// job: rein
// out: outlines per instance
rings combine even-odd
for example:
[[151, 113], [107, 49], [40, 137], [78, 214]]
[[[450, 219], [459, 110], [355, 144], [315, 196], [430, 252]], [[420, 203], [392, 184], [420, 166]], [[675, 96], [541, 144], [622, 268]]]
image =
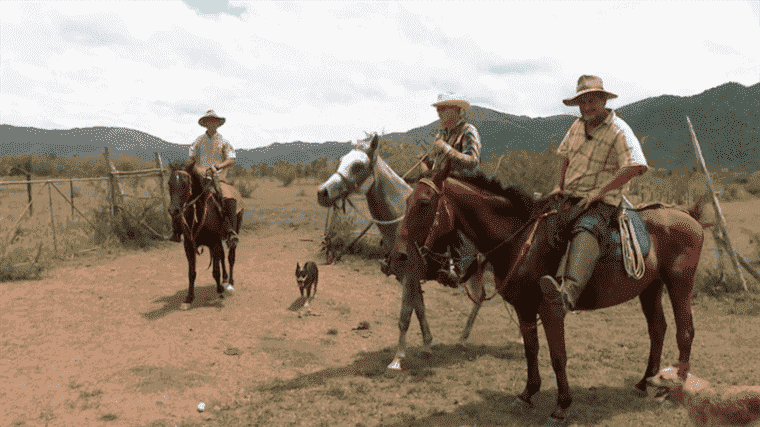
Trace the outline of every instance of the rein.
[[[198, 221], [198, 225], [195, 233], [193, 233], [192, 228], [188, 223], [186, 217], [186, 213], [187, 209], [193, 206], [200, 199], [205, 195], [207, 199], [212, 195], [207, 192], [202, 192], [200, 194], [190, 201], [190, 202], [183, 204], [181, 211], [182, 222], [183, 228], [183, 232], [191, 243], [194, 250], [198, 255], [202, 255], [202, 247], [199, 251], [196, 239], [198, 236], [206, 219], [208, 210], [208, 203], [206, 203], [202, 218]], [[192, 176], [186, 171], [180, 170], [176, 173], [185, 175], [188, 177], [189, 183], [187, 190], [188, 196], [192, 195]]]
[[[350, 191], [338, 200], [343, 200], [343, 211], [345, 214], [345, 204], [348, 200], [348, 204], [353, 207], [356, 212], [366, 219], [378, 225], [389, 225], [396, 224], [404, 220], [405, 214], [393, 220], [378, 220], [367, 216], [358, 209], [348, 197], [354, 192], [358, 191], [360, 187], [354, 183], [353, 183], [340, 173], [336, 171], [336, 173], [340, 178], [346, 188]], [[372, 175], [375, 182], [377, 182], [377, 169], [375, 165], [372, 166]], [[337, 200], [333, 203], [333, 207], [337, 207]]]
[[[538, 215], [532, 216], [511, 235], [507, 238], [503, 240], [493, 248], [488, 251], [480, 254], [488, 261], [488, 256], [501, 247], [515, 239], [519, 235], [529, 226], [533, 226], [521, 248], [516, 259], [503, 283], [507, 283], [515, 272], [516, 268], [520, 263], [534, 242], [537, 228], [542, 220], [551, 215], [558, 213], [558, 209], [553, 209]], [[449, 253], [440, 254], [432, 251], [428, 248], [423, 246], [419, 251], [424, 260], [425, 256], [430, 256], [439, 263], [443, 264], [449, 257]], [[475, 299], [471, 294], [468, 287], [464, 285], [468, 297], [473, 303], [478, 304], [493, 299], [498, 293], [499, 289], [496, 289], [492, 295], [478, 300]], [[437, 194], [442, 194], [441, 190], [428, 178], [422, 178], [419, 182], [427, 185], [435, 190]]]

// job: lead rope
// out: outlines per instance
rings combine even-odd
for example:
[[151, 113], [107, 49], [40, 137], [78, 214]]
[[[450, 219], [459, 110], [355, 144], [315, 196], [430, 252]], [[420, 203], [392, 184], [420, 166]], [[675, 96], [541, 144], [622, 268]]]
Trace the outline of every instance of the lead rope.
[[626, 208], [624, 207], [619, 217], [620, 234], [622, 243], [623, 261], [627, 275], [637, 280], [642, 278], [645, 272], [645, 264], [639, 243], [632, 223], [626, 212]]

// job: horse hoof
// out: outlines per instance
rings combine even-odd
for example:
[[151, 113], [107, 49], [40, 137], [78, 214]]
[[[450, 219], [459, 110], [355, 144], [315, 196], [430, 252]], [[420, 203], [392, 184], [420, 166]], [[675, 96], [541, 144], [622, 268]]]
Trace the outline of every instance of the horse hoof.
[[225, 295], [231, 296], [234, 295], [235, 291], [234, 287], [232, 285], [228, 285], [225, 289]]
[[568, 426], [568, 422], [566, 418], [561, 419], [552, 417], [550, 416], [547, 421], [547, 422], [542, 425], [541, 427], [566, 427]]
[[648, 397], [648, 393], [646, 389], [646, 386], [644, 386], [645, 388], [644, 390], [640, 389], [638, 385], [635, 385], [633, 388], [633, 392], [636, 396], [641, 398], [646, 397]]
[[509, 404], [508, 409], [509, 412], [520, 415], [529, 413], [533, 410], [534, 406], [532, 403], [525, 401], [519, 397], [517, 397]]
[[387, 366], [387, 370], [390, 372], [399, 372], [402, 370], [401, 363], [401, 359], [397, 358], [396, 358]]
[[192, 304], [186, 303], [182, 303], [180, 307], [180, 310], [185, 311], [189, 310], [191, 305]]

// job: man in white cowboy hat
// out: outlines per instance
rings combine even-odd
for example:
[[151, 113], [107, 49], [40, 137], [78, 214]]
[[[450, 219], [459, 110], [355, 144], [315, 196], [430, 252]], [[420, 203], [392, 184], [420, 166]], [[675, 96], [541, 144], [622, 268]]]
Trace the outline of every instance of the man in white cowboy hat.
[[[222, 198], [222, 213], [225, 223], [226, 240], [230, 249], [238, 244], [237, 227], [237, 215], [242, 209], [239, 203], [240, 195], [236, 189], [225, 181], [228, 168], [235, 163], [235, 151], [229, 141], [225, 139], [216, 130], [227, 121], [224, 117], [217, 116], [213, 110], [208, 110], [207, 114], [199, 119], [198, 124], [208, 129], [191, 144], [189, 151], [189, 160], [198, 176], [209, 176], [216, 175], [219, 182], [219, 188]], [[180, 241], [177, 236], [171, 240]]]
[[[439, 117], [441, 128], [436, 137], [430, 155], [420, 164], [420, 176], [430, 175], [447, 161], [450, 163], [450, 171], [473, 170], [480, 164], [481, 143], [477, 129], [471, 124], [464, 121], [464, 116], [471, 108], [470, 103], [453, 92], [439, 94], [436, 102], [431, 105], [436, 108]], [[456, 286], [459, 280], [475, 258], [477, 251], [472, 243], [459, 231], [460, 246], [454, 249], [460, 253], [460, 260], [454, 264], [454, 269], [446, 269], [440, 272], [439, 281], [449, 286]]]
[[600, 255], [599, 241], [606, 234], [631, 179], [646, 172], [648, 168], [640, 143], [629, 126], [610, 109], [606, 108], [606, 101], [618, 96], [603, 89], [602, 78], [583, 74], [578, 81], [575, 95], [562, 101], [566, 106], [579, 106], [581, 116], [572, 125], [559, 146], [558, 153], [562, 158], [558, 183], [552, 194], [562, 193], [582, 199], [577, 206], [582, 212], [572, 224], [571, 234], [572, 238], [564, 271], [559, 273], [560, 282], [549, 276], [543, 276], [539, 281], [542, 292], [556, 314], [562, 316], [575, 309], [577, 301], [593, 272]]

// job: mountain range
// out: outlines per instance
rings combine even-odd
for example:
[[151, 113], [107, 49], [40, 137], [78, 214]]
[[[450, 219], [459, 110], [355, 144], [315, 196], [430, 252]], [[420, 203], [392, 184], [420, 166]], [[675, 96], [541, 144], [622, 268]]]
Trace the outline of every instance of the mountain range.
[[[660, 168], [675, 169], [697, 165], [686, 118], [690, 117], [709, 168], [726, 168], [742, 171], [760, 170], [760, 83], [748, 87], [738, 83], [730, 82], [707, 90], [699, 94], [685, 97], [666, 95], [644, 99], [615, 109], [616, 113], [629, 124], [642, 143], [644, 153], [650, 165]], [[141, 131], [123, 128], [103, 127], [79, 128], [67, 130], [48, 130], [0, 124], [0, 155], [32, 154], [83, 157], [101, 155], [105, 146], [111, 153], [153, 160], [153, 152], [159, 152], [165, 162], [182, 161], [187, 157], [188, 145], [171, 143]], [[482, 157], [486, 159], [497, 156], [515, 147], [534, 153], [556, 148], [575, 118], [571, 115], [558, 115], [540, 118], [511, 115], [474, 105], [467, 118], [478, 129], [482, 144]], [[281, 161], [299, 165], [323, 157], [339, 157], [352, 149], [351, 142], [316, 142], [274, 143], [261, 148], [236, 150], [238, 165], [247, 168], [256, 163], [274, 164]], [[438, 121], [406, 131], [383, 135], [384, 144], [425, 144], [432, 141], [439, 127]]]

